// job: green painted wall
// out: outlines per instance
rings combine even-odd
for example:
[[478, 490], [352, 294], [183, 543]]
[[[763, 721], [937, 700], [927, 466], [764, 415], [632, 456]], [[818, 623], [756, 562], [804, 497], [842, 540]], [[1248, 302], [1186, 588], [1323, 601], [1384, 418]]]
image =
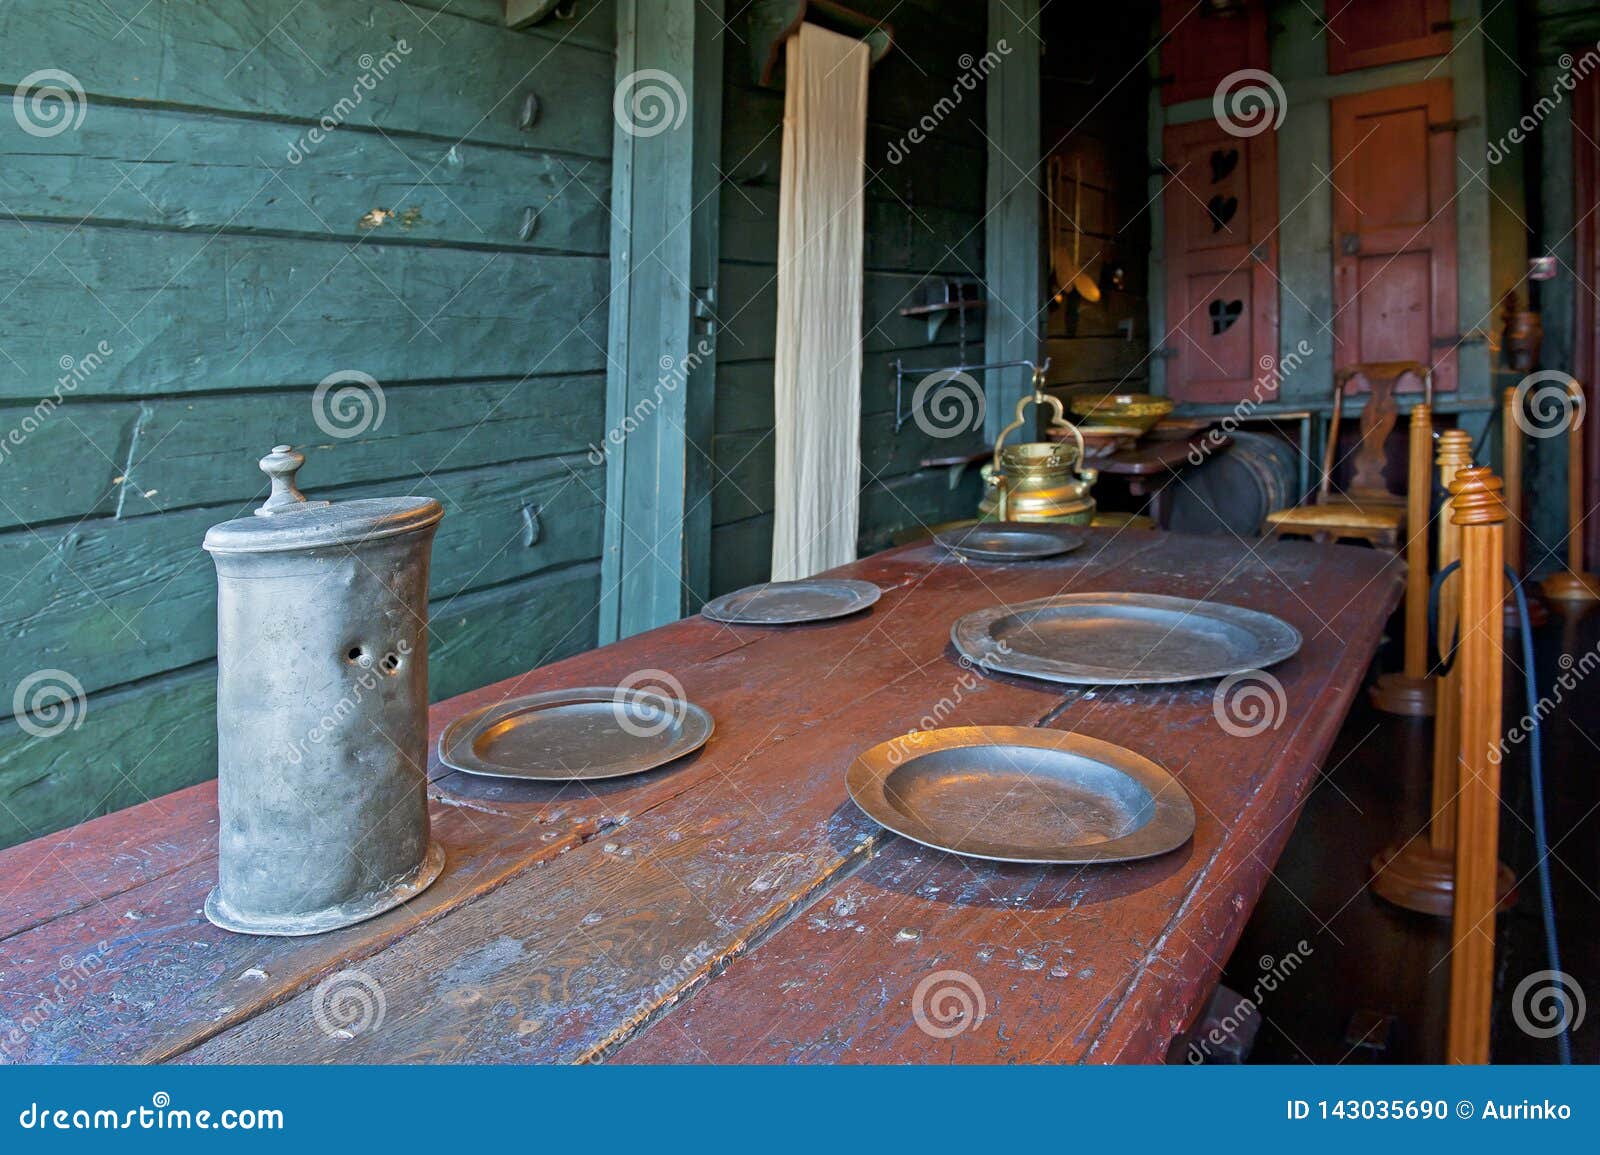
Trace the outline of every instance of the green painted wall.
[[[14, 87], [42, 69], [67, 73], [84, 91], [65, 128], [0, 112], [0, 559], [0, 846], [143, 800], [214, 774], [214, 574], [199, 542], [207, 525], [248, 511], [267, 488], [254, 463], [275, 441], [300, 445], [310, 457], [300, 482], [319, 497], [432, 494], [447, 508], [433, 556], [432, 694], [451, 695], [594, 644], [604, 478], [586, 451], [603, 433], [615, 16], [609, 2], [577, 0], [574, 17], [516, 33], [502, 27], [499, 0], [106, 0], [16, 0], [0, 8], [0, 81]], [[384, 417], [355, 436], [334, 435], [314, 420], [313, 388], [339, 370], [369, 374], [382, 390]], [[38, 671], [64, 671], [84, 692], [61, 733], [31, 733], [14, 718], [14, 692]], [[537, 119], [519, 124], [526, 93], [538, 96]]]
[[[954, 321], [930, 341], [924, 320], [901, 318], [897, 308], [917, 302], [919, 285], [931, 275], [982, 279], [985, 181], [984, 102], [981, 82], [974, 92], [957, 89], [963, 57], [983, 57], [986, 7], [979, 3], [953, 5], [927, 0], [859, 0], [850, 6], [893, 25], [896, 47], [870, 72], [866, 166], [864, 363], [863, 375], [861, 552], [884, 547], [899, 528], [973, 515], [979, 495], [975, 470], [968, 470], [952, 489], [946, 470], [921, 470], [920, 460], [978, 446], [979, 436], [957, 441], [931, 438], [910, 423], [894, 434], [894, 358], [922, 366], [953, 362], [957, 351]], [[730, 178], [721, 189], [721, 260], [717, 309], [723, 324], [717, 355], [711, 593], [716, 594], [769, 577], [774, 458], [772, 438], [777, 239], [783, 92], [753, 83], [743, 7], [731, 5], [725, 74], [722, 170]], [[918, 144], [905, 142], [905, 132], [955, 90], [961, 103]], [[969, 326], [968, 361], [983, 358], [982, 323]]]
[[[1557, 278], [1537, 285], [1537, 302], [1544, 330], [1543, 367], [1578, 372], [1573, 359], [1576, 294], [1586, 291], [1576, 280], [1576, 224], [1581, 214], [1593, 207], [1576, 205], [1571, 105], [1563, 99], [1522, 144], [1509, 146], [1508, 164], [1518, 164], [1531, 181], [1530, 214], [1535, 236], [1534, 253], [1555, 253], [1559, 259]], [[1563, 91], [1557, 79], [1565, 73], [1560, 60], [1565, 52], [1580, 60], [1584, 54], [1600, 51], [1600, 6], [1577, 0], [1535, 0], [1529, 23], [1525, 60], [1528, 73], [1526, 107], [1540, 98]], [[1556, 570], [1563, 566], [1566, 528], [1566, 438], [1528, 440], [1529, 487], [1536, 499], [1529, 508], [1530, 535], [1527, 558], [1531, 569]]]

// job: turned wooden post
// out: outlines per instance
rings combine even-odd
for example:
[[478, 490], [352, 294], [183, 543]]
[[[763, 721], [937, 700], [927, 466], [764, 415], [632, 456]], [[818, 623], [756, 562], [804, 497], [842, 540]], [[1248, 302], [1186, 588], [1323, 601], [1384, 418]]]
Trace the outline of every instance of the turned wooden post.
[[1568, 569], [1547, 579], [1542, 584], [1543, 593], [1548, 598], [1576, 602], [1600, 600], [1600, 579], [1585, 570], [1582, 525], [1584, 518], [1584, 458], [1582, 429], [1585, 413], [1585, 401], [1582, 387], [1577, 381], [1568, 379], [1569, 402], [1572, 419], [1568, 432]]
[[1510, 516], [1505, 545], [1505, 558], [1507, 566], [1520, 575], [1522, 571], [1521, 494], [1522, 483], [1523, 433], [1516, 407], [1516, 389], [1507, 388], [1502, 393], [1502, 438], [1505, 504]]
[[[1433, 758], [1433, 810], [1429, 833], [1430, 848], [1446, 858], [1450, 880], [1453, 884], [1456, 810], [1455, 801], [1460, 743], [1460, 662], [1454, 662], [1448, 672], [1439, 676], [1436, 700]], [[1448, 494], [1460, 471], [1472, 465], [1470, 436], [1462, 430], [1452, 430], [1441, 434], [1438, 458], [1440, 484]], [[1459, 617], [1461, 578], [1459, 571], [1441, 584], [1438, 602], [1437, 633], [1441, 650], [1447, 650], [1455, 637]], [[1460, 559], [1460, 528], [1453, 519], [1453, 498], [1447, 498], [1440, 520], [1438, 563], [1440, 572]], [[1452, 907], [1447, 892], [1445, 905], [1440, 914], [1448, 915]]]
[[1460, 642], [1456, 657], [1460, 667], [1461, 751], [1458, 769], [1455, 901], [1452, 923], [1451, 981], [1447, 1055], [1451, 1063], [1488, 1063], [1497, 900], [1500, 746], [1502, 735], [1504, 524], [1507, 516], [1500, 481], [1488, 468], [1472, 467], [1460, 471], [1452, 484], [1452, 521], [1461, 528]]
[[[1430, 820], [1426, 831], [1382, 850], [1371, 862], [1373, 889], [1380, 897], [1403, 908], [1441, 918], [1450, 917], [1454, 908], [1457, 768], [1460, 755], [1460, 660], [1448, 672], [1436, 676]], [[1440, 484], [1447, 492], [1459, 472], [1472, 464], [1470, 436], [1461, 430], [1447, 430], [1440, 434], [1437, 460]], [[1458, 572], [1442, 582], [1438, 599], [1437, 629], [1441, 648], [1447, 650], [1456, 634], [1462, 580]], [[1452, 499], [1447, 499], [1440, 518], [1436, 569], [1441, 573], [1460, 558], [1460, 527], [1452, 521]], [[1502, 905], [1514, 899], [1514, 879], [1508, 868], [1500, 867], [1498, 886]]]
[[1426, 716], [1434, 712], [1436, 687], [1427, 670], [1428, 610], [1430, 575], [1428, 550], [1433, 448], [1431, 404], [1424, 400], [1413, 406], [1409, 427], [1408, 461], [1405, 623], [1403, 672], [1380, 676], [1370, 695], [1375, 706], [1386, 712], [1410, 716]]
[[[1524, 428], [1518, 408], [1517, 389], [1508, 388], [1502, 391], [1502, 445], [1505, 503], [1509, 514], [1506, 537], [1506, 564], [1518, 577], [1518, 584], [1522, 589], [1530, 626], [1537, 627], [1548, 621], [1548, 614], [1542, 601], [1530, 586], [1521, 581], [1523, 573], [1523, 540], [1524, 536], [1522, 490], [1524, 442]], [[1515, 594], [1509, 590], [1504, 608], [1506, 629], [1521, 629], [1521, 617]]]

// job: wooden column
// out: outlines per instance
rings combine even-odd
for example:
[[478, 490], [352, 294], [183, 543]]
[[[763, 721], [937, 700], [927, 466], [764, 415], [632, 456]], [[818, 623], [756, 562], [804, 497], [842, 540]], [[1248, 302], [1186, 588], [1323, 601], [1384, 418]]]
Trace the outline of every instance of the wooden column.
[[599, 629], [602, 644], [678, 619], [704, 599], [709, 583], [711, 452], [716, 337], [714, 299], [718, 254], [717, 162], [720, 145], [724, 37], [721, 0], [619, 0], [612, 185], [611, 277], [606, 422], [606, 506]]
[[[1040, 0], [988, 0], [988, 48], [1001, 53], [1000, 40], [1005, 42], [1003, 62], [986, 79], [987, 186], [985, 228], [985, 361], [1041, 358], [1042, 326], [1046, 302], [1042, 271], [1044, 259], [1042, 193], [1039, 176], [1042, 151], [1039, 15]], [[985, 436], [992, 444], [1028, 387], [1016, 372], [985, 373]]]
[[[1381, 898], [1407, 909], [1445, 919], [1452, 914], [1455, 876], [1457, 766], [1460, 755], [1460, 661], [1436, 677], [1430, 817], [1426, 830], [1386, 848], [1372, 859], [1373, 889]], [[1458, 473], [1471, 465], [1471, 437], [1459, 429], [1441, 432], [1437, 456], [1439, 483], [1447, 492]], [[1438, 599], [1438, 632], [1441, 648], [1449, 649], [1459, 618], [1461, 579], [1459, 572], [1442, 582]], [[1443, 572], [1460, 558], [1460, 528], [1452, 521], [1452, 498], [1440, 513], [1436, 572]], [[1514, 876], [1501, 866], [1499, 884], [1502, 905], [1514, 898]]]
[[1500, 480], [1487, 468], [1471, 467], [1460, 471], [1452, 484], [1454, 523], [1461, 528], [1460, 675], [1461, 699], [1461, 755], [1458, 765], [1456, 879], [1452, 932], [1451, 981], [1447, 1057], [1451, 1063], [1488, 1063], [1493, 980], [1498, 861], [1500, 743], [1502, 735], [1504, 505]]
[[[1514, 387], [1502, 390], [1502, 464], [1504, 473], [1505, 501], [1508, 512], [1506, 539], [1506, 565], [1519, 576], [1531, 626], [1537, 627], [1547, 621], [1548, 615], [1543, 603], [1533, 589], [1521, 581], [1523, 573], [1523, 541], [1524, 531], [1522, 489], [1524, 433], [1517, 407], [1517, 392]], [[1505, 607], [1505, 622], [1507, 629], [1520, 629], [1521, 616], [1515, 595], [1508, 591]]]
[[1429, 541], [1433, 449], [1431, 404], [1420, 400], [1412, 410], [1409, 427], [1407, 503], [1407, 578], [1403, 672], [1381, 676], [1372, 690], [1373, 705], [1386, 712], [1408, 716], [1426, 716], [1434, 713], [1435, 685], [1427, 670], [1427, 614], [1430, 584]]
[[1585, 570], [1584, 545], [1585, 510], [1584, 505], [1584, 438], [1582, 430], [1585, 412], [1585, 400], [1582, 386], [1574, 380], [1568, 380], [1569, 408], [1572, 418], [1568, 432], [1568, 567], [1565, 572], [1554, 575], [1543, 582], [1541, 588], [1547, 598], [1571, 602], [1586, 602], [1600, 600], [1600, 579]]
[[1519, 575], [1522, 570], [1522, 537], [1521, 526], [1522, 508], [1523, 434], [1516, 410], [1516, 389], [1508, 388], [1502, 391], [1502, 466], [1504, 474], [1504, 495], [1509, 517], [1505, 546], [1505, 563]]

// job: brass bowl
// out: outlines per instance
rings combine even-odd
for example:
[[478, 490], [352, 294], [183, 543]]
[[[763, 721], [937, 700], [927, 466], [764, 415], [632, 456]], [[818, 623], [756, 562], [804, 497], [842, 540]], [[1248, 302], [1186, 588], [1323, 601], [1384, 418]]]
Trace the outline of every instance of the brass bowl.
[[1091, 426], [1120, 426], [1137, 428], [1141, 433], [1147, 432], [1172, 411], [1175, 406], [1170, 399], [1142, 393], [1122, 393], [1094, 396], [1076, 396], [1071, 399], [1069, 411], [1084, 424]]

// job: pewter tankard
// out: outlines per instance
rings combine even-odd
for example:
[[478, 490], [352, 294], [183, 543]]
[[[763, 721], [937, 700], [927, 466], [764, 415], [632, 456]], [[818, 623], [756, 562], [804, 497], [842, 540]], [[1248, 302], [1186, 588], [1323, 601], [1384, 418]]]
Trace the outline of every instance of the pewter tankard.
[[219, 884], [206, 899], [205, 914], [215, 925], [245, 934], [302, 935], [328, 931], [370, 918], [422, 892], [443, 870], [443, 850], [431, 840], [426, 795], [427, 729], [427, 593], [431, 544], [443, 510], [432, 498], [404, 497], [327, 502], [307, 500], [294, 481], [305, 457], [279, 445], [259, 463], [273, 483], [268, 500], [251, 515], [213, 526], [204, 539], [218, 574]]

